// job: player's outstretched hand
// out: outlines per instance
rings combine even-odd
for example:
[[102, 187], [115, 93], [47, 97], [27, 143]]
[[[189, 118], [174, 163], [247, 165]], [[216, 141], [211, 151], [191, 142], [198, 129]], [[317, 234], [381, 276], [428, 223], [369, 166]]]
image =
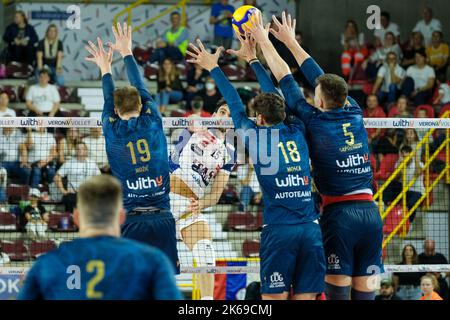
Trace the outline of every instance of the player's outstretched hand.
[[218, 60], [221, 54], [224, 49], [223, 47], [219, 47], [214, 54], [208, 52], [205, 48], [202, 42], [198, 39], [196, 40], [198, 47], [191, 43], [190, 44], [190, 50], [187, 51], [187, 54], [193, 58], [187, 60], [188, 63], [192, 63], [197, 64], [208, 71], [210, 71], [218, 66]]
[[282, 12], [282, 23], [280, 23], [278, 19], [274, 16], [272, 16], [273, 21], [278, 30], [276, 30], [273, 28], [270, 29], [270, 33], [272, 33], [277, 39], [286, 44], [290, 42], [295, 41], [295, 37], [296, 19], [292, 19], [291, 15], [289, 13], [286, 17], [286, 12]]
[[119, 52], [119, 54], [123, 57], [130, 55], [132, 55], [132, 26], [128, 26], [126, 22], [124, 22], [122, 27], [119, 22], [116, 26], [112, 25], [112, 31], [115, 39], [115, 43], [108, 42], [107, 45], [115, 51]]
[[268, 23], [265, 27], [264, 25], [263, 18], [261, 12], [259, 10], [252, 14], [250, 19], [251, 21], [251, 25], [249, 26], [245, 25], [241, 26], [246, 33], [250, 33], [256, 41], [256, 42], [260, 43], [269, 40], [269, 33], [270, 23]]
[[229, 49], [226, 51], [228, 54], [232, 54], [248, 62], [252, 60], [257, 58], [256, 55], [256, 41], [251, 34], [247, 33], [244, 38], [239, 32], [235, 32], [236, 36], [240, 42], [241, 43], [241, 47], [238, 51], [232, 50], [234, 49]]
[[187, 211], [193, 214], [193, 215], [197, 215], [200, 214], [200, 207], [199, 200], [198, 200], [194, 198], [189, 198], [190, 203], [187, 208]]
[[113, 51], [110, 47], [107, 53], [104, 49], [102, 40], [98, 37], [97, 39], [98, 47], [92, 42], [88, 41], [89, 46], [85, 46], [86, 50], [93, 56], [86, 57], [85, 60], [91, 62], [95, 63], [101, 70], [102, 76], [108, 73], [111, 73], [111, 66], [113, 55]]

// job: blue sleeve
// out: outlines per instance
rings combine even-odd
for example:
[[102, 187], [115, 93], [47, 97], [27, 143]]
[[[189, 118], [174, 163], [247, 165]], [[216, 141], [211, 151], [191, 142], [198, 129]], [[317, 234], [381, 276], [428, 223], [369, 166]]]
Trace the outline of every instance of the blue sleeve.
[[297, 83], [291, 74], [284, 77], [280, 82], [280, 86], [283, 94], [285, 98], [287, 109], [290, 113], [297, 117], [306, 124], [310, 121], [315, 111], [314, 107], [308, 104]]
[[36, 261], [34, 266], [29, 270], [25, 278], [24, 284], [19, 293], [17, 300], [38, 300], [42, 298], [38, 278], [39, 273], [38, 269], [40, 264], [39, 261]]
[[352, 97], [348, 96], [347, 97], [346, 106], [350, 108], [351, 109], [359, 111], [362, 115], [363, 112], [359, 105]]
[[246, 129], [253, 128], [257, 125], [253, 121], [248, 118], [244, 105], [238, 93], [223, 73], [219, 67], [215, 67], [211, 72], [211, 76], [215, 81], [218, 88], [227, 103], [230, 110], [231, 116], [236, 129]]
[[112, 75], [110, 73], [106, 74], [102, 77], [102, 86], [104, 101], [104, 105], [102, 115], [102, 120], [103, 124], [107, 123], [109, 117], [114, 117], [116, 116], [114, 110], [114, 95], [113, 97], [114, 89], [114, 84], [112, 79]]
[[313, 58], [307, 58], [300, 67], [303, 74], [304, 74], [308, 81], [311, 86], [314, 87], [316, 86], [316, 81], [317, 77], [321, 76], [324, 72], [321, 68], [315, 61]]
[[219, 11], [218, 8], [217, 4], [214, 4], [212, 7], [211, 12], [211, 16], [218, 17], [220, 13], [220, 9]]
[[183, 300], [182, 294], [177, 287], [173, 268], [169, 262], [168, 258], [161, 252], [156, 257], [158, 261], [152, 260], [150, 265], [155, 265], [156, 270], [153, 276], [153, 280], [150, 284], [150, 288], [153, 292], [153, 299], [158, 300]]
[[250, 64], [251, 67], [255, 73], [262, 90], [265, 93], [274, 93], [280, 95], [269, 75], [265, 69], [259, 61], [257, 61]]
[[141, 113], [151, 113], [160, 117], [161, 115], [157, 106], [146, 87], [142, 76], [139, 70], [137, 63], [132, 55], [124, 57], [124, 62], [126, 67], [128, 78], [131, 85], [137, 88], [141, 97], [143, 107]]

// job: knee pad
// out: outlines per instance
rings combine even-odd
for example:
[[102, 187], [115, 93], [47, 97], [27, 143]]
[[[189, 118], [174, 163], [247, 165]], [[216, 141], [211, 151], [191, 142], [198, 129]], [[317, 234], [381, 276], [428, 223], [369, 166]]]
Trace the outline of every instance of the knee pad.
[[326, 284], [325, 288], [327, 300], [349, 300], [350, 296], [350, 292], [351, 286], [344, 286], [346, 287], [337, 286], [327, 283]]
[[193, 247], [192, 251], [194, 259], [196, 260], [197, 266], [202, 267], [209, 266], [207, 267], [214, 266], [215, 266], [216, 255], [213, 243], [210, 240], [206, 239], [202, 239], [197, 242]]

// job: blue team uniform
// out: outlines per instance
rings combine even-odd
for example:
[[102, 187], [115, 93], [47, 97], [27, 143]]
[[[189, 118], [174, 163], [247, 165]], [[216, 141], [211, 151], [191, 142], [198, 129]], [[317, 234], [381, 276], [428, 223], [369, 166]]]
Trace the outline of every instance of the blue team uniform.
[[103, 131], [105, 136], [107, 156], [113, 175], [120, 180], [123, 190], [124, 206], [127, 212], [127, 219], [122, 228], [122, 235], [157, 247], [167, 254], [174, 266], [178, 266], [178, 257], [176, 245], [176, 232], [174, 219], [170, 211], [169, 195], [170, 189], [170, 181], [166, 138], [163, 130], [161, 114], [147, 89], [140, 74], [134, 57], [130, 55], [124, 58], [128, 76], [131, 84], [138, 89], [142, 102], [141, 116], [122, 121], [114, 112], [114, 86], [111, 74], [104, 75], [102, 79], [103, 91], [105, 101], [102, 115]]
[[39, 257], [26, 276], [24, 285], [19, 294], [18, 299], [23, 300], [88, 300], [92, 299], [115, 300], [141, 300], [145, 299], [166, 300], [181, 300], [182, 296], [176, 285], [173, 268], [165, 255], [158, 249], [131, 240], [109, 236], [101, 236], [90, 238], [81, 238], [61, 244], [59, 248]]
[[[244, 106], [237, 92], [225, 77], [221, 70], [217, 67], [210, 72], [230, 108], [232, 119], [239, 136], [245, 144], [254, 165], [255, 171], [262, 191], [264, 204], [263, 220], [265, 225], [261, 235], [261, 271], [262, 293], [269, 294], [275, 294], [289, 291], [292, 284], [295, 293], [323, 292], [324, 288], [325, 262], [320, 228], [317, 222], [318, 215], [311, 197], [311, 185], [309, 165], [309, 155], [302, 127], [295, 125], [287, 125], [283, 123], [269, 127], [259, 127], [247, 117]], [[266, 159], [261, 154], [268, 155]], [[279, 139], [274, 138], [278, 135]]]
[[[372, 199], [372, 171], [370, 165], [370, 155], [367, 136], [362, 117], [362, 111], [354, 99], [347, 97], [347, 101], [344, 107], [325, 112], [321, 111], [307, 103], [292, 75], [288, 75], [279, 82], [289, 111], [305, 123], [307, 137], [313, 168], [313, 175], [314, 181], [324, 201], [324, 207], [321, 224], [327, 261], [327, 274], [358, 276], [365, 276], [373, 274], [375, 265], [379, 272], [384, 272], [381, 256], [382, 234], [382, 222], [377, 208]], [[302, 64], [301, 69], [311, 85], [315, 86], [315, 81], [323, 72], [313, 59], [309, 58]]]

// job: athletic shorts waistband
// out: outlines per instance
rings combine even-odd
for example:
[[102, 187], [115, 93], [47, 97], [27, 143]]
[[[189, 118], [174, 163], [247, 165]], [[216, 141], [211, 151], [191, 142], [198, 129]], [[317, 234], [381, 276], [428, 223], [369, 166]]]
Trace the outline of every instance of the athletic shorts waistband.
[[321, 195], [323, 203], [324, 208], [329, 206], [333, 204], [345, 202], [364, 202], [373, 201], [373, 197], [371, 194], [365, 193], [360, 193], [358, 194], [347, 195], [337, 196], [331, 196]]
[[126, 222], [135, 221], [150, 220], [161, 219], [172, 218], [173, 220], [173, 216], [170, 210], [163, 209], [165, 210], [158, 210], [143, 212], [133, 212], [127, 213], [126, 218]]

